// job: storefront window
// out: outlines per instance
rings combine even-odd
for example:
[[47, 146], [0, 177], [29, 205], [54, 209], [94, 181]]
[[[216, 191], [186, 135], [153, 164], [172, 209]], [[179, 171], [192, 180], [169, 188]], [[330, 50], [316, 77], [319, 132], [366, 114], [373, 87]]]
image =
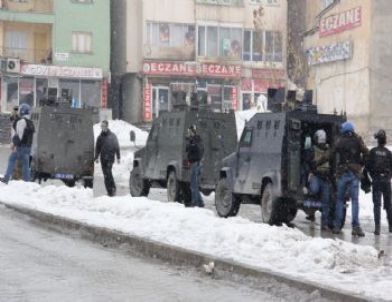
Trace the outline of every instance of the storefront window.
[[154, 118], [158, 117], [160, 112], [165, 111], [169, 111], [169, 88], [165, 86], [154, 86], [153, 89], [153, 99], [152, 104], [153, 118]]
[[101, 81], [85, 80], [81, 82], [81, 99], [82, 106], [87, 107], [97, 107], [95, 108], [101, 107]]
[[19, 104], [23, 104], [25, 103], [31, 106], [32, 108], [35, 104], [34, 103], [34, 78], [20, 78], [19, 85]]
[[242, 110], [246, 110], [250, 109], [252, 105], [252, 100], [251, 102], [252, 97], [252, 93], [243, 93], [242, 96]]
[[60, 96], [69, 100], [69, 102], [73, 98], [80, 100], [79, 93], [79, 80], [65, 80], [65, 79], [59, 81], [60, 92]]
[[222, 86], [220, 85], [209, 85], [207, 86], [208, 98], [209, 98], [208, 103], [210, 104], [212, 112], [221, 112], [222, 110]]
[[48, 98], [48, 81], [47, 79], [43, 79], [37, 78], [36, 81], [36, 102], [37, 106], [42, 103], [42, 101]]
[[3, 100], [4, 98], [6, 103], [5, 106], [5, 110], [6, 112], [10, 112], [14, 106], [18, 105], [18, 78], [16, 77], [10, 77], [4, 76], [3, 79]]

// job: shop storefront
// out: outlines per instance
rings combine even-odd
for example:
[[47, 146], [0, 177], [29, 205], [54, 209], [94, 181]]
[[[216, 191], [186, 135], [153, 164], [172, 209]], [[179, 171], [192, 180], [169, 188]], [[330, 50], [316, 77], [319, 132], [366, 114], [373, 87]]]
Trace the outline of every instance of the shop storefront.
[[192, 62], [146, 62], [143, 64], [144, 84], [144, 120], [149, 121], [158, 116], [160, 111], [169, 111], [173, 108], [172, 99], [173, 92], [184, 92], [186, 96], [186, 101], [189, 105], [192, 92], [201, 91], [207, 92], [207, 102], [211, 110], [215, 112], [224, 112], [233, 109], [238, 110], [238, 90], [240, 86], [241, 78], [241, 65], [204, 64]]
[[33, 107], [38, 106], [45, 100], [49, 98], [53, 98], [64, 97], [70, 99], [75, 107], [84, 107], [101, 108], [106, 106], [107, 102], [107, 80], [103, 78], [102, 70], [97, 68], [70, 67], [29, 64], [25, 64], [21, 66], [21, 72], [17, 74], [3, 74], [1, 80], [1, 112], [10, 112], [15, 105], [26, 103]]

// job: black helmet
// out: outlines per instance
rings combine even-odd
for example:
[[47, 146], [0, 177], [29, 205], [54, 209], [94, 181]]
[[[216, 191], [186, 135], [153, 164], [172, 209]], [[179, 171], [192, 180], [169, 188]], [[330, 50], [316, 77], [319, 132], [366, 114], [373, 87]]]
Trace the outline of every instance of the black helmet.
[[374, 134], [374, 138], [378, 140], [379, 144], [386, 144], [386, 132], [382, 129], [381, 129], [376, 133]]

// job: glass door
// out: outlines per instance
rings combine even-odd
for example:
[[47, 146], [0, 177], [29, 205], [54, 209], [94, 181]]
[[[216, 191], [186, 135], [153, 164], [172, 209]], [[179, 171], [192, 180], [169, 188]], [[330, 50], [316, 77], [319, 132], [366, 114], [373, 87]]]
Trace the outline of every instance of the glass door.
[[165, 86], [153, 86], [153, 94], [152, 109], [153, 117], [154, 119], [159, 116], [159, 112], [164, 111], [169, 111], [169, 88]]

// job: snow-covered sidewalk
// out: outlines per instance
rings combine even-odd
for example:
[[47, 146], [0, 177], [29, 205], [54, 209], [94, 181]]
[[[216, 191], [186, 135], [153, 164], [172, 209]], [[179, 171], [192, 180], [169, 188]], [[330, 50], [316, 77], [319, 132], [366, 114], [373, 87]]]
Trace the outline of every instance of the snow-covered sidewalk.
[[216, 217], [215, 213], [207, 209], [185, 208], [180, 204], [155, 201], [144, 198], [134, 198], [127, 196], [113, 198], [105, 197], [93, 198], [93, 191], [88, 189], [51, 186], [42, 187], [35, 183], [12, 182], [7, 186], [0, 183], [0, 201], [12, 205], [19, 205], [40, 211], [80, 221], [87, 224], [116, 230], [129, 234], [176, 246], [249, 265], [285, 274], [294, 278], [299, 278], [377, 298], [389, 299], [392, 295], [392, 285], [391, 268], [378, 259], [378, 251], [371, 247], [357, 245], [339, 240], [312, 238], [295, 229], [258, 224], [242, 218], [223, 219]]

